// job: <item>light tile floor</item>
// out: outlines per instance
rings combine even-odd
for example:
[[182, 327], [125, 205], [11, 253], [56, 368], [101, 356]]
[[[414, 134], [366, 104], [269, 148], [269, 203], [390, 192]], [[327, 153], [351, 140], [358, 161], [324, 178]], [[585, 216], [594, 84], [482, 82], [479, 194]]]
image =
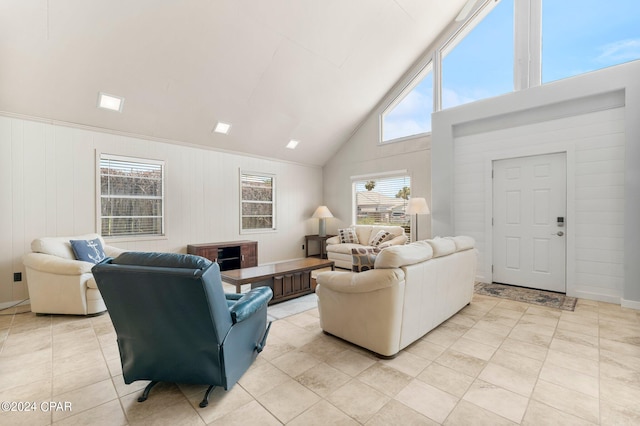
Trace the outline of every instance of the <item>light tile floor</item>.
[[[575, 313], [476, 295], [472, 304], [390, 360], [380, 360], [369, 353], [321, 332], [316, 308], [274, 322], [268, 344], [253, 366], [229, 392], [216, 388], [206, 409], [197, 407], [206, 386], [159, 384], [144, 404], [135, 401], [146, 382], [124, 385], [115, 335], [108, 314], [90, 318], [63, 316], [37, 316], [31, 313], [0, 315], [0, 401], [21, 403], [35, 402], [35, 412], [0, 411], [0, 424], [5, 425], [200, 425], [204, 424], [223, 425], [327, 425], [331, 424], [402, 425], [539, 425], [640, 424], [640, 312], [614, 305], [579, 299]], [[71, 404], [71, 411], [63, 409], [65, 401]], [[50, 408], [49, 402], [64, 404]]]

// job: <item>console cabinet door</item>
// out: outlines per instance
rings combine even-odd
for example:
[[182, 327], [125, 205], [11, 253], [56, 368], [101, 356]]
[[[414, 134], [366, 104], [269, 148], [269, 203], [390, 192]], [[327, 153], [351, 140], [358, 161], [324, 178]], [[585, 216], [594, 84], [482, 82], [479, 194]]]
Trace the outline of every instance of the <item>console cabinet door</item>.
[[241, 268], [244, 268], [257, 266], [258, 262], [257, 261], [258, 257], [257, 250], [257, 242], [248, 242], [241, 245]]

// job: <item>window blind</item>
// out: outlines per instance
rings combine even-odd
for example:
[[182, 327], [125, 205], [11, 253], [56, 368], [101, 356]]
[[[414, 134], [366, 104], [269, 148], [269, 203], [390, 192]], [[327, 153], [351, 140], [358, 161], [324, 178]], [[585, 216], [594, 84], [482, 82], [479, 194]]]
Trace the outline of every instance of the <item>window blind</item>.
[[101, 199], [100, 222], [102, 236], [164, 235], [164, 162], [151, 160], [129, 158], [102, 154], [100, 158], [100, 173]]

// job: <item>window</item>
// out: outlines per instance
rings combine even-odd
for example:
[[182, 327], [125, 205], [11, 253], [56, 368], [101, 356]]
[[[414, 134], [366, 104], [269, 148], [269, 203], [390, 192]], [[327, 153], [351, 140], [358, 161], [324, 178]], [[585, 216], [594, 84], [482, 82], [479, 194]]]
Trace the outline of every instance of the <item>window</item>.
[[404, 226], [406, 234], [410, 236], [410, 218], [405, 214], [410, 194], [410, 177], [405, 175], [359, 178], [353, 178], [353, 193], [355, 210], [354, 214], [355, 218], [354, 223], [358, 224], [381, 225], [395, 225]]
[[430, 63], [412, 80], [412, 81], [402, 92], [386, 109], [382, 114], [381, 122], [382, 134], [382, 142], [385, 142], [405, 137], [426, 133], [431, 131], [431, 114], [433, 111], [433, 75]]
[[240, 172], [241, 204], [240, 213], [241, 232], [250, 231], [276, 230], [275, 209], [275, 178], [273, 175], [258, 173]]
[[542, 78], [545, 83], [626, 62], [640, 58], [640, 2], [636, 0], [614, 0], [610, 1], [582, 0], [542, 0], [542, 35], [543, 39], [542, 58]]
[[153, 235], [164, 235], [164, 162], [160, 161], [132, 158], [101, 154], [100, 159], [100, 227], [102, 237], [109, 237]]
[[442, 49], [442, 109], [450, 108], [477, 100], [492, 97], [513, 91], [514, 31], [514, 0], [503, 0], [492, 9], [487, 7], [465, 25]]

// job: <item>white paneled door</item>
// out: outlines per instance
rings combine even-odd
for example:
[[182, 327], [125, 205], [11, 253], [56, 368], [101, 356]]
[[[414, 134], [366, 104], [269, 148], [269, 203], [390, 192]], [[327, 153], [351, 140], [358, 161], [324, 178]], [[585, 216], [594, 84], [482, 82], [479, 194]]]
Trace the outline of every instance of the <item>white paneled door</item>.
[[566, 293], [566, 153], [561, 153], [550, 154], [493, 161], [493, 281], [501, 283]]

